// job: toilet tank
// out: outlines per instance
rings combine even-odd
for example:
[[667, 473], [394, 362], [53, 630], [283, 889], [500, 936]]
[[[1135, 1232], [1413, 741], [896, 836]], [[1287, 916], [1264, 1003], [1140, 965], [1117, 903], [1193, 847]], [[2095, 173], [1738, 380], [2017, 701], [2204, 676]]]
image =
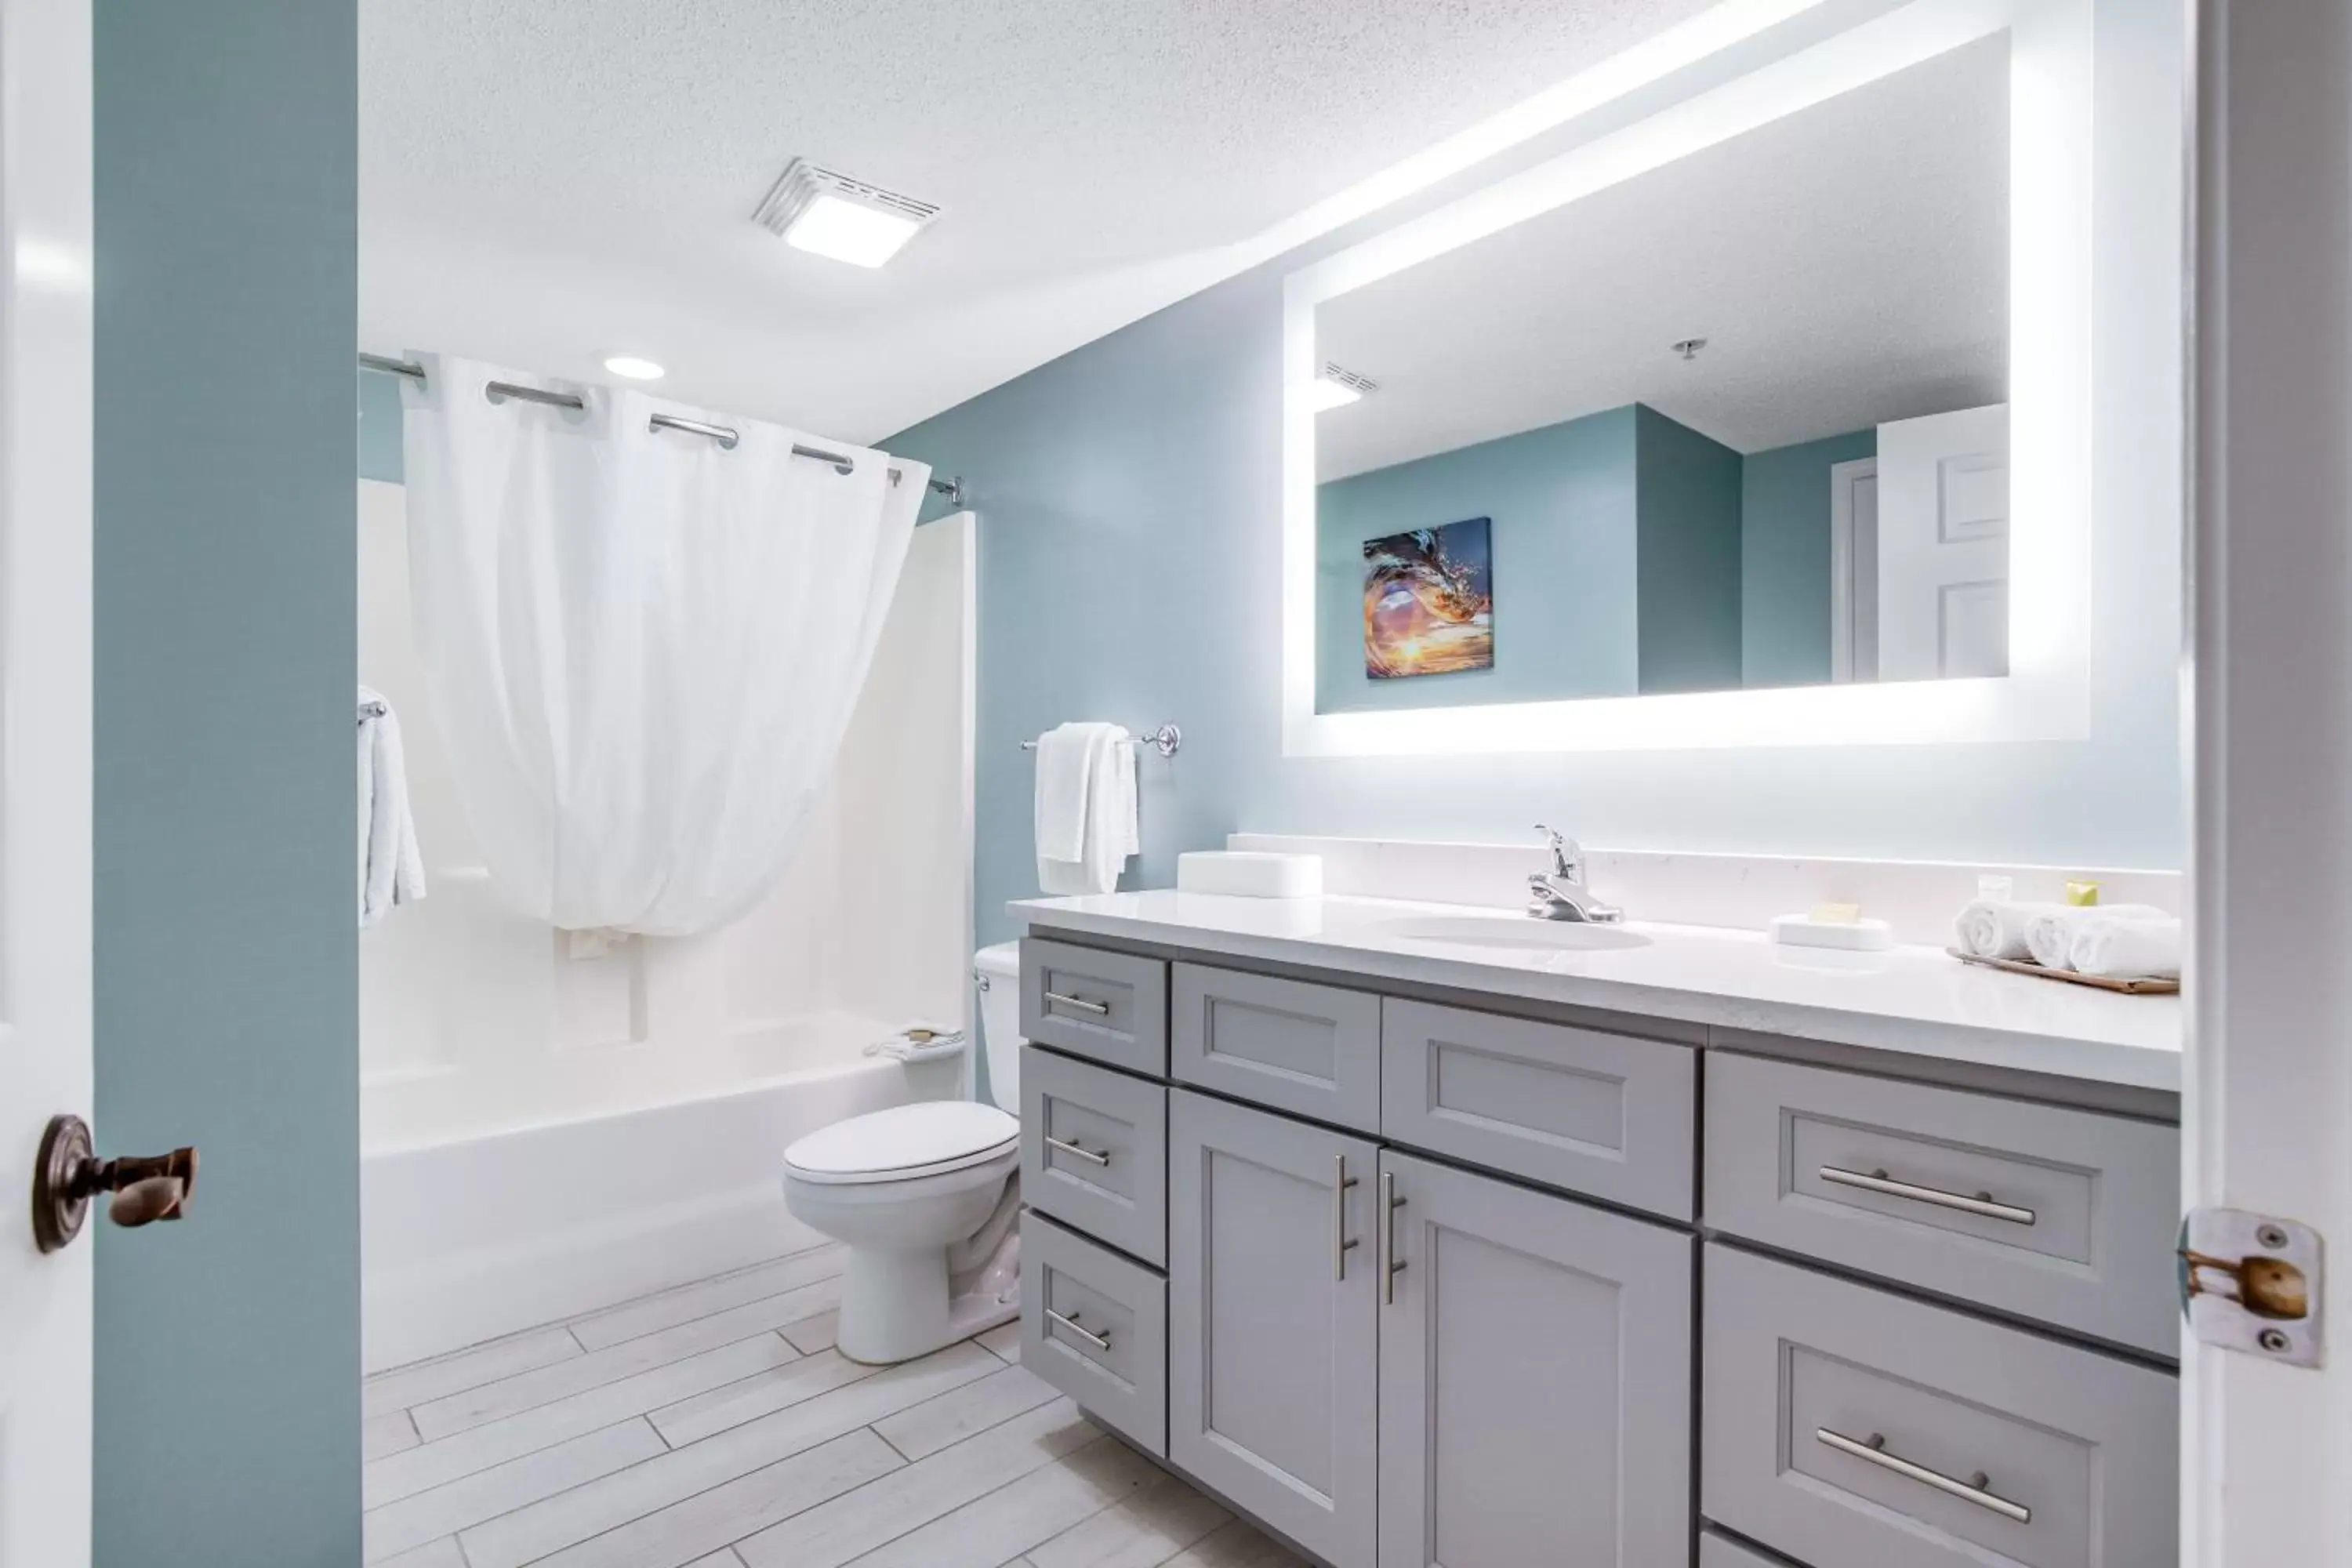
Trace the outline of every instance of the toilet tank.
[[1019, 1032], [1020, 999], [1019, 969], [1020, 946], [1017, 941], [984, 947], [974, 955], [974, 979], [979, 990], [980, 1026], [987, 1068], [988, 1098], [998, 1107], [1018, 1116], [1020, 1107], [1019, 1064], [1023, 1038]]

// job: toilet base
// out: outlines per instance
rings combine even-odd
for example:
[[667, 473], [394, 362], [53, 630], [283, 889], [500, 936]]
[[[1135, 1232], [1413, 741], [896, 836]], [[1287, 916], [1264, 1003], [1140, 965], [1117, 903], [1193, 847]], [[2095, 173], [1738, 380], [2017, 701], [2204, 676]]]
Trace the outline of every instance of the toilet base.
[[1008, 1293], [980, 1289], [950, 1298], [945, 1247], [912, 1249], [852, 1248], [846, 1260], [835, 1349], [846, 1359], [864, 1364], [889, 1365], [924, 1355], [1019, 1317], [1018, 1281]]

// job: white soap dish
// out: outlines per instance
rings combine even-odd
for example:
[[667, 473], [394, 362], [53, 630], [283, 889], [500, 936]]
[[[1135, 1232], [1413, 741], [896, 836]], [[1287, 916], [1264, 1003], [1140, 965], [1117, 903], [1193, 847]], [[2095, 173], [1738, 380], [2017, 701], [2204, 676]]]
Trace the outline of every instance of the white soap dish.
[[1783, 944], [1851, 951], [1883, 951], [1895, 945], [1891, 925], [1882, 919], [1862, 918], [1847, 921], [1820, 921], [1808, 914], [1790, 914], [1773, 918], [1769, 928], [1771, 940]]
[[1196, 851], [1179, 854], [1176, 886], [1179, 891], [1274, 899], [1316, 898], [1322, 896], [1322, 858], [1312, 855], [1255, 851]]

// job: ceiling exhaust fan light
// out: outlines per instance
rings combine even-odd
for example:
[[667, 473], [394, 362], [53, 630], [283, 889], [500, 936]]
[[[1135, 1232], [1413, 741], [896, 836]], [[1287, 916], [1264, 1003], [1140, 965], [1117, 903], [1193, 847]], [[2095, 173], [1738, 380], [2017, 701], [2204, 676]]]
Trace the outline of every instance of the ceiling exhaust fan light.
[[1330, 362], [1326, 362], [1317, 377], [1302, 389], [1304, 403], [1308, 411], [1317, 414], [1354, 403], [1368, 394], [1378, 390], [1377, 384], [1369, 378]]
[[796, 248], [869, 268], [885, 265], [922, 226], [907, 216], [858, 204], [831, 194], [818, 194], [783, 232], [784, 240]]
[[785, 239], [793, 247], [868, 268], [881, 267], [940, 214], [938, 206], [795, 158], [752, 214], [754, 222]]
[[603, 362], [604, 369], [611, 374], [626, 379], [646, 381], [658, 380], [666, 374], [665, 367], [648, 359], [638, 356], [620, 354], [607, 357]]

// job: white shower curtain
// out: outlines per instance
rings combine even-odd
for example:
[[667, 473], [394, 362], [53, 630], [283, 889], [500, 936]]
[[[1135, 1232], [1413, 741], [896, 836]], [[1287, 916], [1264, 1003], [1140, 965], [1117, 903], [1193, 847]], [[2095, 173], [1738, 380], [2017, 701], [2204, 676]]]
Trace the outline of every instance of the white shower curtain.
[[[748, 911], [782, 871], [832, 763], [875, 648], [925, 490], [927, 467], [784, 428], [458, 359], [424, 355], [425, 381], [407, 384], [404, 456], [415, 633], [460, 795], [499, 892], [519, 910], [559, 927], [677, 935], [713, 929]], [[585, 413], [485, 395], [491, 380], [580, 394]], [[737, 429], [732, 450], [702, 435], [648, 428], [656, 410]], [[795, 442], [848, 455], [855, 472], [790, 453]]]

